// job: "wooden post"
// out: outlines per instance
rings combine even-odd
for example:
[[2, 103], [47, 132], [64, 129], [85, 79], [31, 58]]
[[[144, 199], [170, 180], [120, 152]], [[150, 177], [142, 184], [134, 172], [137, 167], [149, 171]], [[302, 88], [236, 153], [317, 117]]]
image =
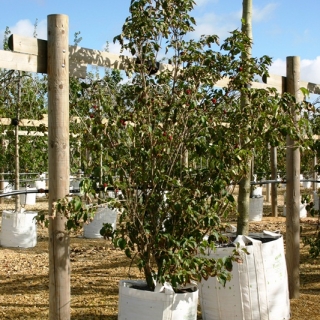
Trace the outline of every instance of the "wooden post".
[[48, 133], [49, 177], [49, 285], [49, 318], [52, 320], [65, 320], [70, 319], [70, 270], [69, 247], [69, 237], [65, 227], [66, 218], [58, 216], [57, 217], [52, 205], [59, 199], [66, 197], [69, 193], [69, 85], [68, 28], [68, 17], [65, 15], [48, 15], [48, 45], [47, 50], [48, 54], [47, 61], [48, 83]]
[[[317, 180], [318, 175], [316, 169], [315, 171], [315, 167], [317, 164], [317, 156], [315, 155], [313, 159], [313, 179], [316, 180]], [[317, 182], [313, 182], [313, 191], [316, 191], [317, 193]]]
[[[272, 183], [271, 186], [271, 202], [272, 216], [274, 217], [278, 217], [278, 212], [277, 207], [278, 203], [277, 202], [277, 185], [276, 183]], [[271, 180], [276, 180], [277, 178], [277, 148], [275, 147], [271, 147]]]
[[[20, 155], [19, 151], [20, 147], [19, 142], [19, 122], [15, 127], [15, 179], [14, 184], [15, 190], [19, 190], [20, 188]], [[16, 117], [19, 121], [20, 113], [21, 93], [21, 71], [18, 71], [19, 80], [18, 85], [18, 102], [16, 108]], [[20, 195], [16, 195], [15, 198], [15, 211], [17, 212], [21, 212]]]
[[[286, 257], [288, 273], [289, 291], [290, 299], [299, 298], [299, 289], [300, 283], [299, 274], [300, 252], [300, 152], [299, 148], [292, 139], [288, 135], [287, 140], [286, 165], [287, 166], [286, 175], [287, 180], [286, 189]], [[287, 57], [287, 92], [295, 96], [297, 102], [301, 102], [301, 95], [299, 94], [300, 66], [300, 58], [296, 56], [291, 57]], [[298, 119], [297, 115], [295, 115], [295, 121], [299, 120]]]

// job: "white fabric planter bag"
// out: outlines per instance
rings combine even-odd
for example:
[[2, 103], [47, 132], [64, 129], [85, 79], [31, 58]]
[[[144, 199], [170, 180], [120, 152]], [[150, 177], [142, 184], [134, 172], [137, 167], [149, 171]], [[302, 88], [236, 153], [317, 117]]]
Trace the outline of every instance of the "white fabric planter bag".
[[[38, 180], [36, 181], [35, 182], [35, 188], [38, 190], [43, 189], [43, 191], [46, 187], [46, 184], [44, 180]], [[41, 198], [41, 197], [45, 197], [45, 193], [36, 193], [36, 197]]]
[[37, 243], [37, 227], [35, 217], [37, 216], [37, 212], [31, 211], [23, 211], [19, 212], [3, 210], [2, 215], [2, 222], [1, 227], [0, 242], [1, 246], [6, 247], [18, 247], [25, 248], [34, 247]]
[[262, 196], [258, 197], [256, 197], [250, 198], [249, 203], [249, 221], [261, 221], [263, 216], [263, 205], [264, 197]]
[[303, 182], [303, 188], [311, 188], [312, 185], [311, 181], [307, 181]]
[[[199, 286], [200, 301], [203, 320], [285, 320], [290, 319], [290, 306], [286, 264], [283, 241], [283, 237], [277, 233], [266, 232], [263, 234], [251, 234], [250, 237], [242, 236], [238, 236], [235, 242], [240, 242], [241, 247], [245, 246], [250, 254], [241, 253], [243, 263], [233, 263], [232, 279], [224, 286], [218, 282], [216, 278], [212, 277], [207, 280], [202, 280]], [[209, 255], [210, 257], [217, 258], [225, 257], [231, 254], [234, 248], [232, 247], [226, 247], [222, 248], [217, 248], [216, 252]], [[253, 239], [252, 237], [259, 238], [270, 241], [264, 242]], [[245, 245], [250, 241], [253, 245]]]
[[130, 288], [134, 285], [141, 286], [145, 284], [145, 281], [141, 280], [121, 280], [119, 284], [119, 293], [118, 320], [197, 320], [198, 290], [197, 288], [194, 292], [180, 293], [175, 293], [170, 285], [166, 284], [162, 286], [155, 292]]
[[[3, 184], [4, 190], [3, 188], [3, 193], [8, 193], [12, 192], [13, 188], [12, 184], [8, 184], [10, 183], [8, 181], [4, 181]], [[11, 199], [11, 196], [9, 196], [5, 198], [10, 199]]]
[[[70, 182], [70, 190], [80, 190], [80, 184], [81, 180], [79, 179], [73, 178]], [[72, 193], [75, 195], [79, 196], [84, 195], [80, 192], [76, 192], [78, 193]]]
[[[306, 218], [307, 216], [306, 204], [302, 204], [301, 202], [300, 207], [300, 213], [299, 217], [302, 218]], [[285, 207], [284, 205], [283, 210], [282, 216], [284, 216], [285, 218], [286, 214], [286, 205]]]
[[[27, 205], [34, 205], [36, 202], [36, 193], [23, 193], [25, 194], [20, 194], [20, 203], [22, 206]], [[34, 188], [26, 187], [27, 188], [22, 188], [21, 191], [26, 190], [32, 190], [36, 191], [38, 189]]]
[[258, 197], [262, 196], [262, 187], [255, 187], [252, 191], [252, 196], [254, 197]]
[[83, 236], [86, 238], [102, 238], [100, 231], [103, 227], [103, 223], [110, 223], [112, 226], [114, 231], [116, 227], [117, 216], [118, 212], [117, 210], [113, 210], [107, 207], [98, 207], [96, 211], [93, 221], [88, 224], [84, 224], [84, 232]]
[[[303, 174], [300, 174], [300, 180], [305, 180], [304, 179]], [[300, 182], [300, 186], [303, 186], [303, 182], [301, 181]]]

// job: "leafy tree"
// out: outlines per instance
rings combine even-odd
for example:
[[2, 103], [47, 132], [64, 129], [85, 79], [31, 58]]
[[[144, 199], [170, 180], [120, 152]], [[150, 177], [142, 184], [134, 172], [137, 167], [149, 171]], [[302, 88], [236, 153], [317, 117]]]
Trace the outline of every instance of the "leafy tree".
[[[148, 286], [152, 290], [157, 282], [169, 281], [175, 288], [180, 284], [213, 276], [226, 281], [236, 255], [217, 260], [197, 255], [223, 241], [221, 233], [221, 219], [236, 209], [229, 186], [242, 180], [249, 173], [248, 166], [254, 148], [263, 145], [262, 140], [279, 142], [280, 133], [285, 129], [296, 138], [302, 138], [301, 130], [295, 125], [288, 111], [294, 101], [289, 95], [279, 96], [275, 89], [252, 89], [249, 84], [258, 76], [266, 75], [271, 61], [270, 57], [253, 58], [246, 53], [252, 41], [243, 31], [234, 30], [220, 46], [216, 35], [201, 36], [199, 40], [188, 40], [188, 35], [194, 30], [195, 20], [189, 15], [195, 3], [191, 0], [131, 0], [130, 15], [124, 23], [122, 33], [114, 39], [134, 57], [123, 59], [131, 80], [109, 91], [110, 85], [100, 88], [96, 80], [76, 84], [78, 95], [91, 98], [81, 100], [81, 108], [90, 112], [94, 102], [100, 110], [86, 120], [89, 135], [84, 140], [93, 157], [84, 164], [88, 168], [97, 167], [100, 187], [121, 190], [123, 198], [107, 198], [106, 202], [111, 206], [121, 207], [120, 225], [113, 235], [114, 244], [124, 250], [127, 256], [132, 259], [144, 273]], [[64, 212], [69, 219], [68, 228], [75, 227], [89, 218], [81, 206], [73, 202]], [[217, 82], [227, 77], [230, 81], [222, 88], [217, 88]], [[205, 159], [205, 165], [198, 165]], [[79, 100], [75, 105], [80, 106]]]
[[[27, 172], [40, 172], [47, 171], [47, 140], [45, 136], [37, 135], [46, 133], [46, 127], [21, 126], [20, 119], [28, 119], [41, 120], [47, 109], [46, 102], [46, 88], [45, 77], [41, 77], [30, 73], [14, 71], [15, 70], [0, 70], [0, 118], [11, 118], [11, 126], [1, 126], [0, 132], [6, 141], [7, 147], [3, 149], [1, 156], [2, 170], [9, 172], [15, 172], [17, 176], [20, 171]], [[8, 40], [11, 33], [7, 26], [4, 39], [4, 49], [8, 51]], [[18, 131], [26, 131], [26, 136], [18, 136]], [[14, 163], [11, 159], [15, 159]]]

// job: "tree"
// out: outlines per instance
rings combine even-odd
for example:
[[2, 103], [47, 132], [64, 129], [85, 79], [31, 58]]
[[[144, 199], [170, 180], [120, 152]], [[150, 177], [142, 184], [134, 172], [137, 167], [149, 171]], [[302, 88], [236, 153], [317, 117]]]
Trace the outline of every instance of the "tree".
[[[95, 114], [93, 121], [89, 120], [95, 139], [90, 143], [98, 150], [107, 150], [101, 166], [99, 157], [91, 157], [92, 164], [99, 168], [104, 186], [122, 191], [123, 199], [105, 199], [110, 206], [121, 207], [120, 225], [114, 234], [113, 243], [122, 249], [143, 271], [149, 288], [154, 289], [155, 281], [162, 282], [168, 281], [175, 287], [194, 279], [199, 280], [211, 276], [219, 276], [224, 282], [237, 255], [217, 261], [199, 257], [195, 253], [214, 246], [223, 239], [221, 235], [221, 219], [236, 209], [229, 187], [231, 183], [240, 181], [248, 171], [248, 162], [251, 158], [254, 146], [267, 136], [276, 141], [281, 130], [290, 124], [291, 119], [288, 115], [279, 120], [278, 113], [282, 114], [288, 110], [290, 97], [281, 97], [272, 89], [258, 90], [247, 87], [256, 77], [265, 75], [272, 60], [268, 57], [254, 58], [246, 55], [252, 41], [245, 33], [234, 30], [220, 47], [216, 35], [203, 36], [198, 40], [186, 40], [196, 21], [188, 14], [194, 5], [194, 1], [160, 1], [132, 0], [130, 7], [130, 15], [126, 20], [121, 34], [114, 39], [121, 44], [123, 50], [128, 50], [134, 58], [125, 60], [130, 81], [120, 86], [111, 103], [101, 97], [94, 101], [100, 101], [99, 110], [103, 110], [108, 121], [103, 123], [100, 113]], [[67, 217], [71, 219], [69, 226], [74, 227], [89, 216], [79, 207], [78, 214]], [[216, 88], [217, 81], [228, 77], [231, 81], [223, 88]], [[240, 104], [240, 93], [244, 93], [250, 103]], [[164, 53], [169, 58], [157, 58]], [[206, 165], [199, 165], [205, 157]]]
[[[47, 161], [46, 142], [46, 137], [34, 135], [34, 132], [44, 133], [47, 129], [43, 126], [38, 128], [21, 126], [20, 119], [32, 119], [36, 120], [41, 119], [46, 111], [46, 89], [45, 78], [29, 73], [11, 70], [0, 70], [0, 92], [1, 96], [0, 101], [0, 118], [11, 118], [11, 127], [4, 126], [0, 129], [0, 133], [5, 137], [7, 146], [1, 156], [3, 160], [1, 163], [4, 164], [1, 169], [12, 173], [11, 179], [15, 181], [15, 189], [18, 190], [20, 186], [19, 175], [21, 171], [26, 172], [39, 172], [47, 171]], [[5, 50], [9, 50], [8, 41], [11, 31], [7, 26], [5, 33], [3, 44]], [[25, 131], [26, 135], [22, 137], [18, 135], [20, 130]], [[16, 199], [16, 210], [19, 210], [19, 196]], [[11, 159], [15, 159], [14, 163]]]

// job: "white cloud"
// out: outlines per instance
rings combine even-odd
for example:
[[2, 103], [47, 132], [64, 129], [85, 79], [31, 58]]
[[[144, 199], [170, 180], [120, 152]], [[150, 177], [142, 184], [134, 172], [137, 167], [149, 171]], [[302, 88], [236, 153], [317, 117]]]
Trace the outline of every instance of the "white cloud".
[[234, 12], [230, 14], [226, 15], [217, 15], [213, 13], [208, 13], [200, 17], [196, 17], [197, 22], [198, 22], [194, 32], [195, 37], [198, 37], [204, 34], [213, 34], [218, 35], [220, 39], [224, 39], [230, 35], [229, 33], [235, 29], [239, 29], [240, 25], [241, 15], [241, 11], [237, 12]]
[[272, 13], [275, 11], [278, 6], [278, 4], [274, 3], [270, 3], [265, 6], [266, 7], [261, 8], [253, 7], [252, 20], [254, 22], [258, 22], [269, 19], [271, 16], [272, 18]]
[[[35, 29], [35, 25], [34, 27], [35, 22], [32, 23], [30, 20], [20, 20], [13, 26], [9, 26], [10, 31], [14, 34], [17, 34], [22, 36], [33, 37], [33, 36]], [[37, 38], [42, 39], [47, 39], [47, 24], [46, 20], [42, 20], [37, 22], [37, 29], [36, 27]]]
[[[224, 39], [229, 36], [229, 32], [230, 32], [236, 29], [240, 29], [241, 26], [242, 8], [240, 10], [236, 11], [226, 14], [216, 14], [212, 11], [213, 12], [207, 12], [201, 16], [199, 15], [195, 17], [197, 22], [194, 34], [198, 37], [203, 34], [214, 34], [218, 35], [220, 39]], [[253, 22], [260, 22], [268, 19], [272, 17], [272, 13], [277, 9], [278, 4], [274, 3], [270, 3], [262, 8], [254, 7], [253, 8], [252, 18]], [[198, 0], [197, 3], [198, 6], [204, 5], [208, 3], [212, 4], [212, 2], [207, 0]]]
[[302, 59], [300, 63], [301, 71], [301, 75], [300, 73], [301, 80], [310, 82], [318, 84], [320, 84], [320, 56], [317, 56], [316, 59], [312, 60]]
[[[111, 53], [118, 54], [120, 54], [121, 48], [120, 44], [118, 42], [114, 43], [113, 42], [109, 42], [109, 50], [107, 50]], [[121, 54], [121, 55], [132, 56], [131, 54], [128, 50], [124, 50]], [[102, 49], [103, 51], [105, 47], [105, 44]]]
[[[15, 34], [28, 37], [33, 37], [34, 33], [34, 26], [35, 22], [33, 23], [29, 21], [31, 20], [20, 20], [13, 26], [8, 26], [12, 34]], [[37, 22], [37, 26], [36, 31], [38, 40], [39, 39], [47, 39], [47, 22], [46, 20], [42, 20]], [[0, 33], [0, 39], [4, 39], [4, 31], [6, 30], [1, 30]], [[0, 46], [2, 50], [3, 47], [2, 44], [2, 40]]]
[[269, 69], [269, 73], [272, 74], [283, 76], [286, 76], [286, 61], [284, 61], [280, 59], [277, 59], [273, 61], [272, 64]]
[[218, 0], [195, 0], [196, 4], [197, 7], [206, 5], [207, 3], [214, 4], [212, 3], [217, 3], [220, 1]]

